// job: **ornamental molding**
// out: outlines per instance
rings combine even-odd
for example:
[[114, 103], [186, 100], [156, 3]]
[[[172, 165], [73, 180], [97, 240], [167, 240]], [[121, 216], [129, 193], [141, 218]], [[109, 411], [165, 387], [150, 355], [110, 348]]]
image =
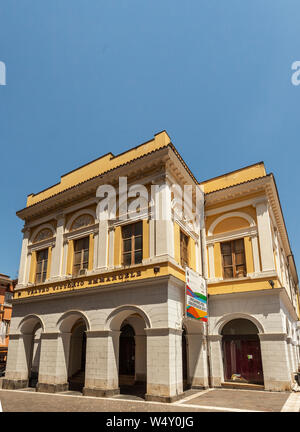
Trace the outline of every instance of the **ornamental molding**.
[[56, 240], [55, 238], [50, 238], [52, 239], [47, 239], [43, 241], [36, 243], [35, 243], [28, 245], [28, 254], [30, 254], [35, 251], [37, 251], [51, 247], [53, 248], [55, 246]]
[[[52, 237], [55, 237], [55, 230], [53, 226], [49, 223], [44, 223], [36, 228], [33, 232], [30, 238], [30, 244], [36, 243], [41, 241], [47, 238], [48, 239]], [[50, 231], [52, 233], [51, 236], [42, 238], [39, 240], [35, 241], [36, 237], [42, 232], [47, 230]]]
[[66, 243], [70, 240], [73, 240], [81, 238], [84, 236], [91, 234], [95, 234], [98, 233], [99, 229], [99, 223], [97, 223], [92, 225], [86, 226], [76, 230], [64, 233], [63, 238], [64, 243]]
[[206, 210], [205, 213], [206, 216], [216, 215], [217, 214], [226, 212], [239, 209], [250, 206], [254, 206], [258, 198], [252, 198], [252, 199], [241, 201], [231, 204], [222, 206], [215, 209]]
[[174, 222], [177, 223], [184, 233], [189, 236], [196, 242], [198, 242], [199, 239], [199, 235], [195, 232], [193, 228], [194, 228], [192, 224], [187, 221], [183, 221], [179, 219], [178, 218], [175, 212], [174, 215]]
[[[70, 219], [66, 225], [65, 230], [66, 233], [80, 228], [83, 226], [89, 226], [95, 223], [96, 217], [95, 211], [94, 211], [90, 209], [85, 209], [83, 208], [75, 213]], [[74, 228], [73, 227], [74, 221], [75, 223], [78, 218], [79, 220], [79, 226]], [[90, 217], [90, 221], [93, 223], [89, 223], [87, 217]], [[80, 223], [87, 224], [85, 225], [81, 225], [80, 227]], [[82, 219], [79, 218], [83, 217], [82, 218]], [[84, 217], [87, 216], [86, 218]]]
[[209, 236], [206, 237], [206, 244], [209, 245], [220, 242], [225, 241], [233, 240], [249, 236], [250, 237], [254, 237], [258, 235], [257, 226], [252, 227], [239, 229], [239, 230], [232, 231], [225, 233], [218, 234]]
[[256, 225], [255, 221], [254, 220], [251, 216], [244, 212], [229, 212], [218, 217], [210, 226], [208, 230], [208, 236], [212, 236], [214, 231], [214, 230], [219, 223], [224, 220], [229, 218], [236, 217], [242, 218], [246, 220], [250, 225], [252, 227]]

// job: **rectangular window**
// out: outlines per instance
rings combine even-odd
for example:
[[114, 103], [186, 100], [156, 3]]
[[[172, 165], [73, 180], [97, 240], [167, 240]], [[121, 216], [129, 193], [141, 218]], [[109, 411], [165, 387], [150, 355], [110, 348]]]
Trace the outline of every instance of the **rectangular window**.
[[85, 273], [85, 270], [88, 269], [89, 249], [89, 237], [85, 237], [74, 241], [74, 252], [73, 271], [73, 275], [76, 276]]
[[40, 283], [45, 281], [46, 279], [47, 272], [48, 258], [48, 248], [44, 249], [37, 252], [36, 274], [35, 283]]
[[188, 267], [188, 249], [189, 237], [186, 235], [181, 231], [180, 232], [180, 257], [181, 265], [184, 269], [187, 265]]
[[143, 238], [142, 234], [143, 230], [142, 222], [132, 224], [128, 225], [122, 227], [123, 252], [123, 265], [127, 266], [137, 264], [142, 263], [143, 253]]
[[5, 292], [4, 306], [10, 306], [12, 305], [13, 293], [9, 292]]
[[233, 278], [246, 277], [246, 267], [244, 247], [244, 239], [238, 239], [238, 240], [221, 243], [221, 249], [223, 268], [223, 275], [224, 279]]

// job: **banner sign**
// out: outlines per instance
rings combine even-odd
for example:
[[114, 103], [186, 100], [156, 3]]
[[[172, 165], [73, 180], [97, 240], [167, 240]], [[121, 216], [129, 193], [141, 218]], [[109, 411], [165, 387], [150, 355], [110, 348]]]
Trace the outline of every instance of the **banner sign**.
[[186, 316], [189, 318], [193, 318], [202, 321], [207, 322], [207, 291], [206, 282], [204, 278], [186, 266]]

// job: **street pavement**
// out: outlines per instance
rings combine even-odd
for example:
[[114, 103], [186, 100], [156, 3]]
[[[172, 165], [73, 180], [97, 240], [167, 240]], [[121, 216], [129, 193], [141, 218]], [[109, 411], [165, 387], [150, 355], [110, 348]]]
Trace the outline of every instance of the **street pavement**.
[[147, 402], [140, 398], [128, 395], [121, 395], [117, 397], [109, 398], [100, 398], [83, 396], [79, 393], [73, 392], [68, 392], [56, 394], [40, 393], [34, 391], [18, 390], [0, 390], [0, 401], [2, 406], [3, 412], [248, 412], [300, 412], [300, 393], [282, 393], [251, 390], [213, 389], [199, 391], [193, 391], [186, 397], [172, 404], [153, 402]]

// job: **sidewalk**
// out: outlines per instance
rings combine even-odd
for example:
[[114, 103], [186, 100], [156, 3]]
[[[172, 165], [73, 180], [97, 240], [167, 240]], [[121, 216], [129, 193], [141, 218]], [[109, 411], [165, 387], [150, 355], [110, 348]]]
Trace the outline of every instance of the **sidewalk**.
[[56, 394], [42, 393], [38, 393], [34, 391], [14, 390], [0, 390], [0, 402], [2, 406], [3, 412], [158, 412], [270, 412], [300, 412], [300, 393], [280, 393], [250, 390], [209, 389], [197, 392], [183, 399], [171, 404], [155, 402], [147, 402], [143, 400], [132, 400], [129, 395], [127, 399], [125, 394], [120, 398], [117, 397], [107, 398], [86, 397], [79, 394], [69, 392]]

